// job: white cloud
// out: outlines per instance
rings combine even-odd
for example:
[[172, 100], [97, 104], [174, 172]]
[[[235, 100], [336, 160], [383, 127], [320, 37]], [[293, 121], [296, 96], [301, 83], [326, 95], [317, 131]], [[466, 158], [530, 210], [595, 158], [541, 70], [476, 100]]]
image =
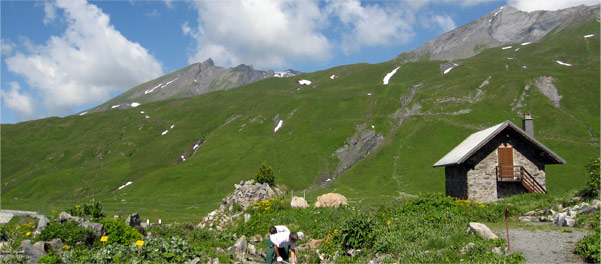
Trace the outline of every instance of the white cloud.
[[56, 17], [56, 9], [53, 3], [49, 2], [50, 1], [45, 1], [44, 4], [44, 8], [45, 16], [43, 22], [46, 25], [53, 21]]
[[159, 62], [144, 48], [139, 44], [129, 41], [109, 23], [109, 17], [97, 7], [82, 0], [77, 1], [69, 0], [58, 0], [55, 4], [55, 8], [64, 10], [64, 15], [68, 26], [62, 36], [52, 36], [46, 43], [24, 53], [18, 52], [13, 56], [6, 59], [6, 63], [9, 70], [24, 77], [49, 114], [54, 115], [62, 115], [72, 113], [75, 107], [101, 102], [108, 99], [112, 92], [128, 89], [140, 83], [162, 75], [162, 68]]
[[456, 28], [456, 27], [455, 23], [451, 17], [446, 14], [439, 15], [429, 14], [431, 15], [421, 17], [420, 20], [423, 27], [431, 29], [439, 29], [440, 32], [443, 33], [450, 31]]
[[5, 89], [0, 90], [0, 96], [2, 99], [6, 108], [13, 110], [16, 114], [18, 121], [22, 121], [31, 119], [37, 116], [35, 108], [35, 104], [33, 98], [27, 93], [20, 93], [21, 87], [17, 82], [11, 82], [7, 84], [11, 87], [7, 90]]
[[405, 43], [411, 40], [415, 34], [412, 28], [412, 24], [414, 20], [412, 12], [403, 12], [412, 8], [404, 9], [401, 5], [385, 6], [375, 4], [363, 6], [358, 0], [346, 0], [344, 1], [331, 1], [326, 8], [328, 12], [339, 19], [346, 28], [342, 38], [342, 48], [345, 53], [353, 52], [358, 50], [363, 46], [395, 45]]
[[515, 7], [520, 10], [528, 12], [538, 10], [556, 10], [581, 5], [598, 5], [600, 0], [507, 0], [508, 4]]
[[290, 60], [319, 61], [328, 59], [332, 48], [330, 42], [320, 31], [327, 22], [327, 18], [321, 12], [316, 1], [295, 1], [291, 0], [277, 1], [267, 1], [234, 0], [230, 1], [198, 1], [193, 3], [198, 12], [198, 26], [194, 31], [185, 23], [182, 30], [197, 40], [197, 48], [195, 54], [188, 59], [190, 63], [202, 61], [210, 57], [219, 65], [236, 65], [241, 63], [250, 64], [259, 67], [278, 67], [287, 66]]
[[0, 54], [3, 56], [8, 56], [12, 54], [14, 49], [15, 49], [15, 45], [11, 40], [7, 39], [1, 39], [0, 42]]

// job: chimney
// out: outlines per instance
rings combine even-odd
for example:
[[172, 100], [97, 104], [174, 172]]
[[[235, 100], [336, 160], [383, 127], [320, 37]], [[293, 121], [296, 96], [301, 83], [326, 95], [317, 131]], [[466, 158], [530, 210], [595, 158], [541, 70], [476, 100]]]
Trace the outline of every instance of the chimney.
[[533, 121], [532, 117], [530, 113], [526, 113], [525, 115], [524, 113], [523, 125], [523, 129], [526, 133], [532, 137], [534, 137], [534, 128]]

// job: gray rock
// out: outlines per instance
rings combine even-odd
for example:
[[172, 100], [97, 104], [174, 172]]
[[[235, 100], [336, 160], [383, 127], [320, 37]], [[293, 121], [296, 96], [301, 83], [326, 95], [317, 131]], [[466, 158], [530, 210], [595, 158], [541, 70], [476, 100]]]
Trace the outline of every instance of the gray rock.
[[540, 218], [536, 216], [520, 216], [519, 219], [520, 222], [540, 222]]
[[34, 242], [33, 247], [34, 247], [40, 250], [45, 252], [45, 242], [43, 241], [39, 241], [35, 243]]
[[[356, 131], [352, 136], [348, 138], [344, 145], [335, 151], [333, 155], [337, 156], [339, 163], [332, 173], [331, 179], [335, 179], [345, 171], [364, 158], [379, 146], [384, 139], [383, 135], [370, 128], [368, 129], [366, 124], [361, 124], [356, 126]], [[329, 182], [325, 183], [329, 185]]]
[[38, 222], [36, 229], [34, 232], [35, 235], [40, 234], [43, 229], [48, 225], [49, 221], [44, 215], [40, 215], [38, 218], [39, 219]]
[[103, 224], [86, 221], [87, 222], [80, 223], [80, 227], [81, 226], [85, 228], [89, 228], [92, 229], [92, 230], [96, 236], [100, 236], [104, 234], [104, 228]]
[[248, 245], [246, 239], [246, 235], [245, 237], [244, 235], [240, 237], [233, 246], [229, 248], [229, 252], [230, 251], [234, 253], [236, 258], [240, 260], [244, 259], [246, 257], [246, 253]]
[[362, 250], [360, 249], [348, 249], [346, 252], [347, 255], [353, 257], [361, 254]]
[[193, 259], [185, 262], [185, 264], [196, 264], [200, 263], [200, 259], [201, 258], [197, 257]]
[[256, 253], [256, 249], [254, 245], [250, 244], [248, 244], [247, 249], [247, 253], [250, 255], [256, 255], [257, 251]]
[[491, 250], [491, 251], [496, 254], [500, 255], [504, 255], [504, 253], [502, 249], [503, 248], [497, 247], [496, 247]]
[[527, 212], [524, 216], [532, 216], [536, 215], [536, 211], [531, 211]]
[[75, 217], [66, 212], [62, 211], [64, 212], [61, 212], [56, 220], [57, 222], [62, 223], [66, 222], [67, 221], [73, 221], [81, 224], [82, 223], [86, 221], [86, 219], [85, 218]]
[[586, 207], [582, 209], [577, 212], [577, 214], [587, 214], [595, 212], [599, 210], [599, 209], [592, 207]]
[[469, 250], [475, 246], [475, 244], [471, 242], [469, 243], [460, 250], [460, 254], [464, 254], [468, 252]]
[[54, 249], [56, 251], [60, 252], [62, 250], [62, 246], [63, 244], [61, 239], [60, 238], [56, 238], [46, 243], [46, 247]]
[[136, 227], [141, 226], [141, 219], [138, 213], [136, 212], [137, 213], [130, 214], [125, 220], [128, 225], [132, 227]]
[[251, 215], [247, 213], [245, 213], [244, 216], [244, 221], [245, 223], [249, 221], [251, 217]]
[[555, 107], [558, 108], [560, 107], [560, 100], [564, 97], [560, 95], [559, 96], [558, 91], [553, 82], [554, 82], [554, 78], [552, 77], [547, 76], [543, 76], [538, 78], [535, 80], [535, 85], [539, 90], [542, 93], [551, 100]]
[[38, 263], [38, 262], [41, 257], [41, 256], [45, 254], [45, 251], [38, 249], [40, 248], [35, 247], [32, 245], [30, 240], [23, 240], [19, 246], [23, 249], [24, 253], [29, 259], [31, 263]]
[[470, 222], [469, 224], [468, 233], [476, 233], [486, 239], [496, 239], [499, 237], [493, 233], [487, 226], [481, 223], [474, 222]]

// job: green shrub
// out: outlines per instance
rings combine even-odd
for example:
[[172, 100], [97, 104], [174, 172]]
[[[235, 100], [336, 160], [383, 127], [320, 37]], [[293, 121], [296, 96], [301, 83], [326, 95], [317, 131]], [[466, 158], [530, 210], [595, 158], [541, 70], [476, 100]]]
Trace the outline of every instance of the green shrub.
[[76, 205], [72, 208], [68, 209], [69, 210], [65, 211], [73, 216], [82, 217], [88, 217], [94, 219], [98, 219], [102, 218], [106, 216], [103, 211], [103, 207], [100, 202], [101, 201], [95, 201], [97, 200], [93, 199], [89, 201], [89, 202], [82, 205]]
[[46, 254], [41, 257], [38, 262], [39, 263], [45, 263], [52, 264], [59, 263], [63, 263], [63, 262], [60, 255], [56, 254], [56, 252], [55, 250], [50, 248], [50, 249], [47, 250]]
[[601, 263], [600, 250], [601, 244], [600, 237], [600, 233], [598, 229], [591, 234], [578, 241], [577, 246], [575, 252], [582, 257], [589, 263]]
[[582, 192], [582, 197], [589, 198], [598, 199], [600, 194], [600, 158], [595, 158], [588, 162], [585, 166], [589, 173], [588, 177], [589, 175], [588, 181], [585, 188]]
[[375, 227], [375, 218], [370, 214], [366, 212], [356, 212], [358, 213], [353, 213], [347, 216], [343, 221], [340, 228], [340, 234], [337, 238], [344, 249], [358, 249], [371, 248], [373, 245], [375, 235], [374, 231]]
[[39, 236], [38, 234], [37, 240], [42, 241], [49, 241], [56, 238], [60, 238], [66, 245], [72, 246], [76, 245], [80, 245], [84, 243], [89, 246], [93, 245], [96, 237], [91, 229], [85, 228], [79, 225], [77, 222], [68, 221], [62, 224], [55, 222], [50, 222], [43, 230]]
[[257, 173], [254, 178], [256, 182], [263, 184], [263, 183], [267, 183], [271, 186], [274, 185], [275, 181], [275, 175], [274, 175], [272, 167], [267, 165], [264, 160], [260, 166], [259, 170]]
[[118, 244], [127, 245], [140, 239], [143, 237], [138, 230], [132, 227], [127, 224], [121, 219], [103, 219], [99, 222], [104, 225], [105, 232], [108, 237], [107, 244]]

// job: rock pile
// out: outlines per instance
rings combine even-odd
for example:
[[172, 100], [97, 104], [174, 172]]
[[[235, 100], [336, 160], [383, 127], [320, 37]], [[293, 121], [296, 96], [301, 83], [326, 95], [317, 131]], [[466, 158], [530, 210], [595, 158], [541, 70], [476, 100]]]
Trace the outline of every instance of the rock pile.
[[[579, 197], [575, 197], [566, 201], [562, 204], [555, 205], [545, 210], [537, 210], [528, 212], [523, 216], [518, 217], [520, 222], [551, 222], [556, 225], [573, 227], [576, 223], [575, 219], [578, 214], [586, 214], [598, 211], [601, 207], [601, 200], [593, 200], [590, 204], [586, 202], [579, 202], [583, 199]], [[576, 205], [564, 207], [564, 204], [573, 204], [577, 203]]]
[[[242, 181], [238, 184], [234, 184], [235, 190], [232, 194], [223, 199], [220, 208], [211, 212], [196, 226], [199, 228], [203, 228], [207, 227], [211, 230], [216, 230], [220, 231], [230, 222], [234, 219], [242, 215], [241, 211], [246, 210], [251, 204], [270, 199], [276, 195], [280, 195], [285, 193], [276, 187], [271, 187], [266, 183], [263, 184], [257, 183], [253, 180], [248, 181]], [[250, 218], [250, 214], [245, 214], [244, 217], [246, 223]], [[234, 208], [239, 206], [239, 209]]]

